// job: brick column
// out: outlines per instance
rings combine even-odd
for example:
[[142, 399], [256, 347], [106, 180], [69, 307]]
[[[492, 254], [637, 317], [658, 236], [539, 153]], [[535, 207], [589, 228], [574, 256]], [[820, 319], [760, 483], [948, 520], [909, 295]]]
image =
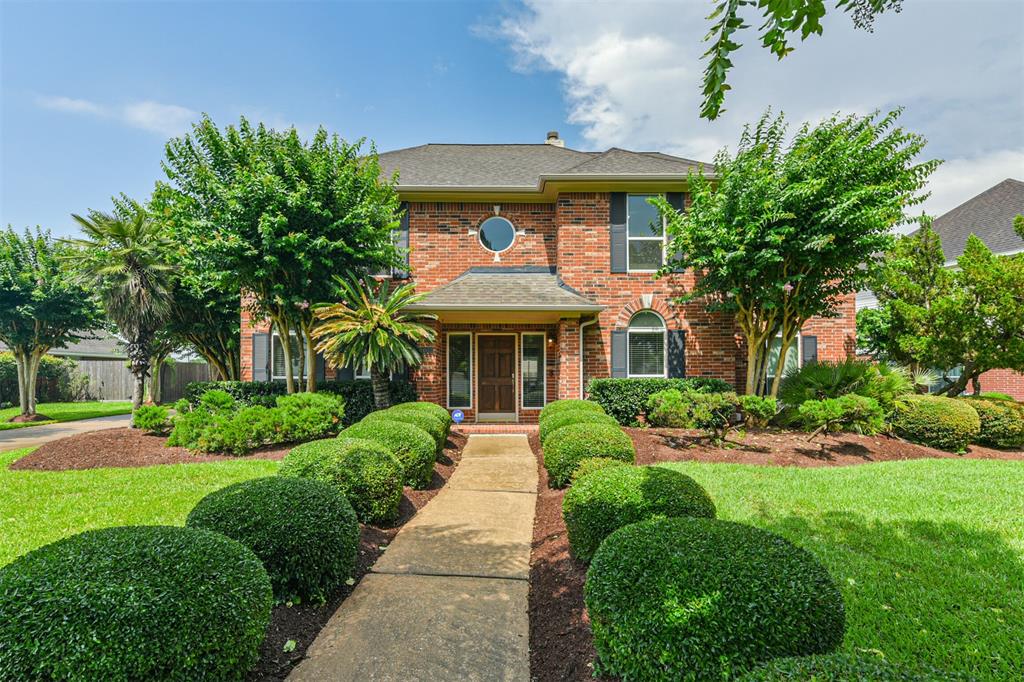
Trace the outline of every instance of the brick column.
[[580, 367], [581, 360], [579, 338], [579, 319], [571, 318], [564, 318], [559, 321], [558, 328], [559, 361], [558, 384], [558, 399], [577, 398], [581, 397], [580, 376]]
[[421, 346], [422, 364], [411, 372], [411, 377], [418, 395], [419, 400], [433, 402], [443, 406], [446, 404], [445, 391], [444, 361], [445, 351], [444, 340], [440, 321], [427, 322], [436, 330], [436, 337], [434, 342], [429, 348]]

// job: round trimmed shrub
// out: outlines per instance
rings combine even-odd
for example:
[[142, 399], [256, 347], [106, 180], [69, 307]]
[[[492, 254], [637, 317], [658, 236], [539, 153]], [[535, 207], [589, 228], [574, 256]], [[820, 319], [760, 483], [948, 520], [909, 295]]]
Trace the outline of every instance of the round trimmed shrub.
[[897, 402], [892, 421], [897, 434], [908, 440], [952, 452], [964, 452], [969, 444], [978, 438], [981, 425], [977, 411], [966, 401], [946, 397], [922, 395], [915, 395], [904, 398]]
[[964, 398], [978, 414], [980, 423], [980, 432], [975, 442], [992, 447], [1010, 449], [1019, 449], [1024, 447], [1024, 407], [1015, 402], [995, 399]]
[[384, 446], [374, 441], [352, 438], [334, 438], [308, 442], [292, 449], [282, 462], [279, 472], [280, 476], [312, 479], [335, 485], [352, 505], [358, 519], [364, 523], [386, 523], [396, 519], [402, 495], [403, 467], [398, 458]]
[[374, 419], [362, 421], [348, 428], [339, 435], [340, 438], [353, 438], [369, 440], [379, 444], [394, 454], [401, 463], [403, 471], [402, 482], [418, 490], [428, 486], [432, 480], [436, 455], [435, 442], [429, 434], [415, 425], [404, 422], [387, 419]]
[[449, 432], [453, 422], [451, 415], [447, 409], [435, 403], [424, 401], [401, 402], [390, 409], [408, 409], [429, 414], [435, 417], [444, 425], [446, 434]]
[[645, 521], [620, 528], [605, 539], [595, 555], [588, 572], [584, 592], [598, 658], [595, 673], [637, 680], [721, 679], [765, 660], [778, 657], [830, 653], [842, 643], [846, 623], [842, 595], [828, 572], [812, 555], [772, 532], [736, 523], [702, 518], [678, 517]]
[[549, 403], [542, 408], [539, 419], [542, 422], [549, 417], [557, 414], [565, 410], [583, 410], [604, 413], [604, 408], [596, 402], [590, 400], [572, 399], [564, 399]]
[[570, 477], [570, 483], [574, 484], [581, 479], [593, 472], [612, 467], [619, 467], [630, 466], [627, 462], [606, 457], [590, 457], [582, 460], [578, 463], [574, 471]]
[[635, 450], [632, 440], [619, 427], [605, 424], [584, 423], [564, 426], [549, 436], [543, 447], [544, 465], [548, 472], [550, 485], [554, 487], [565, 487], [580, 461], [593, 457], [606, 457], [630, 463], [635, 462]]
[[591, 410], [564, 410], [541, 421], [539, 425], [539, 437], [542, 445], [551, 434], [567, 425], [579, 423], [602, 424], [618, 427], [618, 423], [611, 417], [603, 413], [595, 412]]
[[564, 496], [562, 508], [570, 545], [573, 555], [583, 561], [590, 561], [604, 539], [617, 529], [629, 524], [652, 519], [684, 516], [714, 518], [716, 513], [715, 505], [705, 490], [689, 476], [667, 468], [643, 466], [605, 467], [577, 481]]
[[432, 415], [406, 408], [398, 409], [390, 408], [388, 409], [371, 413], [361, 420], [365, 422], [388, 421], [395, 421], [413, 425], [429, 434], [433, 442], [435, 457], [443, 448], [447, 439], [446, 429], [443, 424]]
[[198, 529], [163, 526], [129, 526], [87, 531], [36, 549], [0, 569], [0, 679], [160, 680], [241, 680], [257, 661], [269, 621], [273, 599], [270, 581], [259, 559], [248, 548], [220, 534]]
[[875, 655], [863, 653], [854, 654], [841, 652], [833, 654], [778, 658], [763, 664], [739, 678], [739, 682], [804, 682], [810, 680], [817, 682], [847, 682], [851, 680], [869, 680], [873, 682], [928, 682], [944, 680], [950, 681], [962, 679], [959, 675], [953, 675], [931, 669], [917, 670], [889, 663]]
[[186, 526], [218, 532], [241, 543], [253, 551], [262, 562], [270, 578], [275, 597], [280, 601], [325, 600], [329, 593], [349, 578], [355, 566], [360, 530], [354, 510], [340, 490], [330, 484], [312, 479], [273, 476], [236, 483], [205, 496], [187, 516]]

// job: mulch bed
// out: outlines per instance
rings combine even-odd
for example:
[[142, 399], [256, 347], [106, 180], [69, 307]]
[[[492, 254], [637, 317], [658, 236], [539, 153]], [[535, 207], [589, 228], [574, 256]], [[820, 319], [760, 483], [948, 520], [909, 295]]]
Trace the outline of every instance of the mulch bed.
[[[538, 436], [535, 432], [528, 437], [538, 461], [540, 488], [537, 500], [531, 558], [529, 594], [530, 657], [531, 679], [537, 682], [582, 682], [592, 679], [595, 652], [583, 599], [583, 590], [587, 565], [571, 557], [561, 510], [565, 491], [549, 489]], [[967, 454], [961, 456], [883, 436], [869, 437], [852, 434], [829, 435], [808, 443], [806, 434], [774, 430], [751, 431], [741, 440], [735, 434], [729, 437], [736, 445], [726, 448], [713, 447], [696, 432], [677, 429], [625, 429], [636, 445], [638, 465], [666, 461], [695, 461], [807, 467], [844, 466], [873, 462], [933, 458], [954, 458], [1024, 460], [1024, 453], [971, 446]]]

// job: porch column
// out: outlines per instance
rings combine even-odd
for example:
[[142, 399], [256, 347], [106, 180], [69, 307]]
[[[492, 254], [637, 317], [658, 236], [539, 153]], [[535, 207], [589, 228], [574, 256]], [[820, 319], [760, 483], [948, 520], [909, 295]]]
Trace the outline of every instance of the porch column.
[[419, 346], [422, 357], [422, 364], [411, 372], [411, 379], [417, 392], [419, 400], [437, 403], [442, 406], [446, 406], [444, 358], [445, 354], [445, 341], [440, 321], [424, 322], [433, 327], [436, 333], [434, 344]]
[[558, 399], [581, 398], [580, 378], [581, 360], [579, 337], [579, 318], [561, 318], [558, 325], [559, 363]]

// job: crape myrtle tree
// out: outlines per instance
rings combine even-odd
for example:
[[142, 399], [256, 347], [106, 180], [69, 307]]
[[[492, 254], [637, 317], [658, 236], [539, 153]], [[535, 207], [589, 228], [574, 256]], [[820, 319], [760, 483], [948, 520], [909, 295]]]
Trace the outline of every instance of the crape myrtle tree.
[[189, 347], [205, 360], [212, 370], [213, 377], [223, 380], [240, 380], [240, 327], [239, 322], [240, 296], [238, 291], [222, 290], [210, 281], [211, 272], [207, 265], [186, 249], [172, 248], [170, 259], [176, 266], [176, 279], [171, 292], [172, 302], [165, 329], [176, 348]]
[[[767, 112], [755, 126], [744, 128], [735, 156], [723, 150], [716, 157], [714, 179], [697, 172], [690, 175], [691, 206], [679, 213], [663, 199], [653, 200], [667, 221], [668, 257], [661, 274], [692, 268], [697, 274], [695, 286], [680, 300], [703, 299], [709, 310], [733, 312], [747, 348], [746, 393], [764, 394], [767, 375], [774, 375], [770, 393], [776, 394], [786, 357], [804, 323], [812, 317], [837, 317], [839, 298], [862, 288], [877, 266], [879, 255], [892, 245], [891, 229], [908, 221], [906, 211], [926, 198], [921, 192], [928, 175], [938, 166], [938, 161], [916, 162], [926, 140], [895, 125], [901, 110], [882, 115], [832, 117], [814, 126], [804, 125], [787, 146], [784, 119]], [[769, 347], [777, 336], [782, 344], [776, 366], [768, 367]]]
[[41, 359], [50, 350], [90, 336], [89, 332], [102, 326], [102, 317], [88, 290], [78, 281], [67, 257], [70, 247], [53, 239], [50, 232], [38, 228], [18, 233], [9, 226], [0, 235], [0, 339], [13, 353], [17, 370], [20, 415], [15, 420], [28, 421], [47, 418], [36, 413], [36, 382]]
[[[364, 151], [362, 141], [350, 144], [320, 128], [307, 144], [294, 128], [281, 132], [241, 119], [238, 125], [220, 129], [206, 116], [187, 135], [168, 141], [163, 167], [168, 181], [158, 183], [151, 206], [168, 222], [175, 243], [208, 266], [210, 285], [220, 292], [244, 292], [246, 305], [255, 318], [269, 319], [280, 338], [288, 393], [296, 391], [292, 336], [312, 369], [315, 350], [311, 333], [314, 323], [311, 302], [337, 299], [332, 275], [341, 272], [380, 272], [400, 262], [391, 234], [399, 226], [399, 202], [394, 179], [383, 178], [374, 146]], [[308, 372], [305, 390], [315, 390], [316, 373]]]

